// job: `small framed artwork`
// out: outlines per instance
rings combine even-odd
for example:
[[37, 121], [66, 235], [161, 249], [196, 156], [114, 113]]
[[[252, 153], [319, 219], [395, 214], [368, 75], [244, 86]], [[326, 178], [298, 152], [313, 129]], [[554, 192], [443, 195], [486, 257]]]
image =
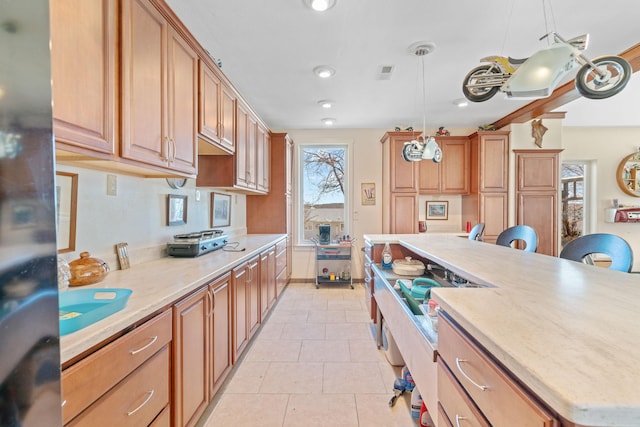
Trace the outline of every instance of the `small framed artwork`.
[[361, 183], [361, 205], [376, 205], [375, 183]]
[[75, 251], [76, 231], [77, 199], [78, 185], [78, 174], [58, 171], [56, 173], [56, 189], [55, 187], [57, 222], [57, 239], [58, 253], [63, 253]]
[[187, 223], [187, 196], [181, 195], [169, 194], [167, 198], [167, 225], [171, 226], [176, 225], [183, 225]]
[[426, 201], [426, 219], [431, 220], [448, 220], [448, 201]]
[[212, 227], [219, 227], [230, 226], [230, 217], [231, 199], [231, 195], [224, 194], [218, 193], [211, 193], [211, 221]]

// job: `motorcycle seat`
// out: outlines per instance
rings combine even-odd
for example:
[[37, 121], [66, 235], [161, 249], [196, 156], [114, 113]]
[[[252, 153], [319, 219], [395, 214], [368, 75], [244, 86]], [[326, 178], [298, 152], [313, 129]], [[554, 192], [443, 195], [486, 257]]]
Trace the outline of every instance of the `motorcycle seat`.
[[515, 58], [509, 57], [508, 60], [510, 64], [515, 65], [520, 65], [525, 62], [528, 58], [524, 58], [518, 59], [520, 58]]

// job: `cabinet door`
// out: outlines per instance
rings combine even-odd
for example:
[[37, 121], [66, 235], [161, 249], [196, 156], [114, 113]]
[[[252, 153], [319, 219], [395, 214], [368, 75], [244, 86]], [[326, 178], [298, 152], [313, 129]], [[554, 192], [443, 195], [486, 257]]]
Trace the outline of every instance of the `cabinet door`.
[[417, 195], [413, 194], [400, 194], [391, 194], [391, 228], [390, 233], [395, 234], [412, 234], [416, 232], [418, 218], [417, 207]]
[[257, 135], [258, 129], [257, 122], [253, 115], [249, 114], [247, 120], [247, 139], [246, 154], [247, 176], [247, 180], [246, 185], [251, 189], [257, 189]]
[[198, 131], [201, 136], [209, 142], [220, 148], [224, 148], [220, 141], [220, 137], [221, 125], [220, 120], [221, 84], [220, 80], [212, 69], [205, 63], [205, 62], [199, 61], [199, 112]]
[[[424, 160], [419, 162], [419, 190], [420, 194], [438, 194], [441, 190], [440, 175], [441, 163], [436, 163], [430, 160]], [[447, 159], [443, 154], [443, 162]]]
[[391, 146], [390, 159], [390, 168], [391, 166], [390, 176], [391, 192], [418, 192], [418, 165], [415, 164], [420, 162], [409, 162], [405, 161], [402, 155], [402, 150], [404, 146], [404, 142], [409, 141], [411, 137], [392, 137], [390, 141]]
[[211, 345], [210, 354], [211, 378], [209, 390], [210, 397], [213, 397], [230, 371], [232, 364], [232, 342], [231, 331], [232, 319], [231, 315], [232, 311], [231, 282], [231, 274], [227, 273], [209, 286], [209, 292], [212, 297], [213, 305], [210, 315], [211, 317], [210, 324], [211, 336], [210, 341]]
[[154, 165], [166, 167], [168, 163], [169, 140], [167, 134], [165, 113], [167, 109], [166, 76], [166, 62], [168, 22], [148, 0], [127, 0], [122, 3], [122, 120], [122, 157]]
[[557, 218], [558, 214], [557, 197], [557, 193], [517, 192], [517, 223], [532, 226], [536, 232], [538, 239], [536, 253], [544, 254], [552, 256], [558, 256], [558, 245]]
[[174, 333], [173, 340], [173, 357], [174, 424], [178, 426], [194, 425], [208, 404], [209, 346], [209, 297], [208, 288], [205, 287], [190, 296], [175, 304], [173, 308]]
[[270, 141], [268, 133], [260, 124], [257, 125], [256, 154], [256, 183], [258, 191], [268, 192], [269, 190], [270, 154]]
[[197, 54], [176, 31], [170, 28], [169, 32], [168, 71], [168, 92], [169, 98], [167, 115], [170, 127], [169, 131], [170, 147], [169, 167], [174, 170], [193, 175], [196, 171], [197, 101]]
[[249, 188], [249, 165], [247, 164], [249, 140], [249, 114], [246, 108], [238, 102], [236, 110], [236, 118], [237, 124], [235, 157], [236, 171], [235, 184], [240, 187]]
[[260, 255], [260, 308], [261, 310], [260, 321], [263, 322], [268, 311], [275, 301], [276, 290], [275, 281], [275, 245]]
[[509, 147], [509, 138], [507, 134], [497, 134], [493, 135], [489, 133], [480, 135], [479, 151], [480, 173], [480, 192], [506, 192], [508, 189], [508, 169]]
[[233, 343], [233, 361], [235, 364], [248, 342], [247, 303], [247, 264], [245, 263], [233, 269], [232, 274], [232, 297], [233, 319], [232, 325]]
[[483, 236], [483, 241], [491, 243], [495, 243], [497, 237], [503, 230], [507, 228], [508, 220], [507, 216], [508, 200], [507, 193], [482, 193], [479, 197], [479, 222], [485, 222], [485, 230]]
[[113, 0], [95, 1], [89, 2], [82, 0], [57, 0], [50, 3], [51, 67], [53, 86], [53, 122], [56, 141], [77, 147], [86, 148], [111, 155], [115, 153], [117, 88], [116, 73], [116, 62], [117, 2]]
[[236, 104], [237, 98], [234, 92], [230, 88], [223, 84], [221, 88], [220, 111], [220, 121], [221, 125], [220, 136], [220, 143], [232, 152], [235, 150], [236, 144]]
[[[465, 137], [460, 139], [448, 140], [442, 144], [443, 158], [441, 165], [440, 177], [441, 183], [441, 192], [444, 194], [467, 194], [469, 191], [470, 148], [468, 138]], [[422, 163], [430, 163], [423, 161]]]
[[249, 339], [253, 336], [257, 330], [260, 324], [261, 311], [260, 306], [260, 280], [259, 255], [250, 260], [247, 264], [248, 275], [247, 278], [248, 302], [247, 300], [248, 313], [247, 317], [249, 333]]

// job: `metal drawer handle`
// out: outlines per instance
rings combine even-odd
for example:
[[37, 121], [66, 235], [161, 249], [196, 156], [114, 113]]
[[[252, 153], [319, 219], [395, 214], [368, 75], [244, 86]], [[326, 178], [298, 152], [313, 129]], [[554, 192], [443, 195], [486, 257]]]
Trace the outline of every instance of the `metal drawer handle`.
[[153, 337], [149, 343], [139, 349], [130, 351], [130, 354], [133, 355], [137, 354], [143, 351], [151, 346], [157, 341], [158, 337], [157, 335]]
[[136, 408], [134, 410], [127, 412], [127, 415], [130, 416], [134, 414], [147, 404], [151, 399], [153, 396], [155, 392], [155, 390], [151, 390], [147, 392], [149, 394], [148, 395], [144, 402]]
[[64, 407], [66, 405], [67, 401], [68, 400], [64, 400], [63, 402], [62, 400], [61, 407]]
[[461, 416], [457, 414], [456, 413], [455, 422], [456, 420], [456, 425], [457, 427], [461, 427], [459, 421], [462, 420], [466, 420], [466, 417]]
[[470, 382], [475, 386], [479, 388], [482, 392], [489, 388], [488, 387], [488, 386], [481, 385], [476, 382], [469, 377], [463, 370], [460, 364], [466, 362], [467, 362], [467, 360], [456, 358], [456, 365], [460, 373]]

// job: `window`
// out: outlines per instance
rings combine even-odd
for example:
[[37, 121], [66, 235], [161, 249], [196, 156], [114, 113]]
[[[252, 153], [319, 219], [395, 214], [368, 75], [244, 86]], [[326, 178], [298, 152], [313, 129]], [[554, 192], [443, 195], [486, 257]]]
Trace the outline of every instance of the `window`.
[[313, 238], [319, 237], [319, 224], [329, 224], [331, 228], [331, 239], [348, 234], [348, 187], [347, 183], [348, 147], [343, 144], [326, 144], [322, 145], [300, 144], [298, 162], [300, 175], [299, 212], [298, 242], [302, 244], [311, 243]]
[[566, 161], [562, 163], [561, 174], [562, 216], [561, 231], [561, 244], [563, 246], [570, 241], [580, 236], [588, 233], [591, 228], [590, 221], [591, 215], [590, 202], [591, 198], [589, 192], [592, 170], [595, 166], [590, 162], [574, 162]]

